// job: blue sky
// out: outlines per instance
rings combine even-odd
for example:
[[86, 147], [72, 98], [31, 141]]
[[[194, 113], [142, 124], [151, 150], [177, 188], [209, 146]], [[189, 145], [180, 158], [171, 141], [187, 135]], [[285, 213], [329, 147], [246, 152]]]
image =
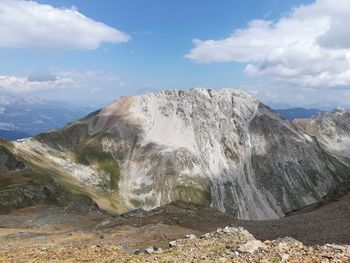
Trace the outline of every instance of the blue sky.
[[[326, 21], [322, 23], [324, 17], [342, 17], [348, 9], [341, 8], [328, 15], [323, 7], [329, 0], [312, 1], [308, 0], [253, 0], [241, 1], [223, 0], [219, 1], [207, 0], [102, 0], [37, 0], [34, 5], [23, 5], [26, 15], [32, 16], [31, 9], [39, 10], [34, 18], [28, 17], [23, 23], [8, 29], [10, 35], [12, 30], [17, 39], [6, 39], [0, 49], [0, 76], [14, 78], [0, 83], [3, 92], [13, 92], [26, 96], [36, 95], [49, 99], [61, 100], [79, 104], [101, 106], [122, 95], [133, 95], [156, 90], [179, 88], [203, 87], [220, 88], [228, 87], [245, 89], [264, 101], [270, 101], [304, 105], [330, 100], [346, 103], [350, 80], [344, 75], [349, 67], [347, 58], [348, 46], [340, 48], [332, 42], [344, 43], [348, 40], [337, 39], [339, 34], [328, 36], [324, 44], [317, 41], [329, 31]], [[318, 61], [313, 54], [305, 61], [305, 57], [300, 50], [300, 45], [318, 54], [320, 58], [329, 57], [329, 61], [344, 59], [332, 68], [324, 67], [310, 70]], [[79, 31], [78, 23], [84, 33], [80, 38], [102, 35], [93, 43], [74, 43], [77, 37], [74, 33], [65, 35], [65, 27], [76, 26]], [[97, 24], [89, 25], [80, 24], [81, 20], [63, 20], [67, 9], [78, 13], [90, 19], [94, 23], [99, 22], [103, 23], [104, 28], [99, 28]], [[56, 10], [55, 25], [62, 25], [62, 30], [50, 27], [45, 13], [38, 15], [44, 5]], [[37, 75], [50, 76], [47, 83], [33, 83], [27, 79]], [[25, 2], [14, 0], [4, 0], [5, 12], [11, 13], [11, 5]], [[313, 32], [299, 32], [297, 26], [312, 28]], [[35, 32], [41, 22], [43, 32], [39, 39]], [[303, 13], [317, 17], [313, 20], [303, 18]], [[278, 34], [282, 35], [280, 39], [272, 40], [266, 39]], [[16, 13], [11, 18], [21, 20], [23, 15]], [[10, 22], [0, 19], [0, 32], [2, 28], [1, 23]], [[305, 36], [315, 33], [312, 40]], [[288, 27], [289, 23], [294, 25], [294, 29]], [[334, 0], [342, 4], [345, 0]], [[64, 35], [56, 41], [58, 34]], [[108, 34], [114, 35], [113, 39], [109, 38]], [[192, 41], [200, 38], [197, 44]], [[299, 62], [293, 61], [300, 56]], [[24, 39], [18, 39], [21, 33]], [[284, 23], [287, 18], [291, 22]], [[301, 65], [311, 65], [306, 68]], [[290, 37], [287, 30], [291, 30]]]

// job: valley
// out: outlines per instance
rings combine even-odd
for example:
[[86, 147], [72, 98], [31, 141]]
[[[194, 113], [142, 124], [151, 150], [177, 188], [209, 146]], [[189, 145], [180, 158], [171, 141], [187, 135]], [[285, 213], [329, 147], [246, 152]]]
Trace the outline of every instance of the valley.
[[65, 126], [66, 124], [84, 116], [92, 110], [92, 108], [79, 106], [75, 106], [65, 103], [42, 99], [34, 96], [32, 97], [28, 97], [8, 94], [4, 95], [0, 93], [0, 137], [9, 140], [16, 140], [31, 137], [43, 132]]

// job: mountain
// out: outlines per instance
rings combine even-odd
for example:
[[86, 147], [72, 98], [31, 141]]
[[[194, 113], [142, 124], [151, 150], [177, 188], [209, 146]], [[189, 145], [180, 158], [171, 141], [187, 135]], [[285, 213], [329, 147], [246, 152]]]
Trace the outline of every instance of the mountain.
[[322, 101], [324, 102], [315, 103], [308, 105], [307, 109], [308, 108], [313, 108], [318, 109], [322, 111], [332, 111], [339, 108], [342, 108], [350, 110], [350, 104], [347, 104], [334, 101]]
[[350, 158], [350, 112], [343, 109], [338, 109], [331, 112], [320, 113], [311, 118], [307, 119], [298, 119], [294, 121], [295, 125], [301, 130], [315, 137], [322, 145], [325, 148], [330, 152], [346, 158]]
[[0, 214], [7, 213], [23, 208], [39, 205], [54, 205], [60, 207], [65, 207], [66, 210], [85, 211], [96, 209], [95, 205], [91, 198], [78, 192], [76, 186], [74, 192], [72, 185], [67, 182], [65, 183], [58, 178], [59, 174], [49, 167], [42, 168], [33, 162], [29, 163], [20, 158], [15, 152], [13, 144], [0, 139]]
[[0, 130], [0, 138], [5, 138], [7, 140], [15, 140], [25, 138], [31, 137], [32, 135], [27, 133], [15, 130]]
[[334, 101], [324, 101], [316, 103], [287, 103], [271, 101], [265, 101], [265, 104], [270, 107], [277, 110], [277, 111], [282, 110], [289, 110], [298, 109], [298, 108], [307, 110], [309, 109], [313, 110], [317, 110], [321, 112], [330, 111], [332, 111], [339, 108], [343, 108], [349, 110], [350, 110], [350, 104], [342, 103]]
[[316, 109], [298, 108], [291, 108], [289, 109], [277, 109], [276, 111], [289, 120], [292, 121], [295, 119], [305, 118], [309, 118], [323, 111]]
[[151, 209], [178, 200], [212, 207], [240, 219], [274, 219], [283, 217], [287, 213], [317, 202], [349, 178], [350, 170], [348, 165], [322, 147], [316, 139], [310, 136], [304, 131], [298, 130], [295, 125], [248, 94], [238, 90], [229, 90], [215, 91], [203, 89], [173, 90], [140, 96], [120, 98], [103, 109], [92, 114], [61, 129], [42, 134], [33, 139], [15, 144], [16, 150], [26, 158], [25, 154], [31, 153], [31, 160], [40, 160], [41, 164], [49, 163], [86, 187], [95, 191], [98, 197], [102, 192], [109, 203], [99, 201], [99, 197], [94, 199], [97, 203], [117, 212], [127, 211], [136, 208]]
[[32, 136], [47, 131], [51, 129], [60, 128], [64, 126], [68, 123], [80, 118], [88, 113], [92, 109], [80, 107], [75, 107], [71, 105], [53, 101], [48, 101], [35, 97], [30, 97], [26, 98], [22, 97], [6, 95], [2, 95], [0, 98], [0, 136], [8, 140], [14, 140]]

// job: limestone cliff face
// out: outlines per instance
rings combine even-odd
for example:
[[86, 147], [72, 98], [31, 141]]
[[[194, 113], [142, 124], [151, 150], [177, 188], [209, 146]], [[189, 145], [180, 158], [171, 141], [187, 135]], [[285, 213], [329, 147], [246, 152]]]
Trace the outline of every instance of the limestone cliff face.
[[350, 175], [348, 166], [319, 146], [318, 141], [296, 127], [277, 113], [262, 104], [253, 97], [239, 90], [228, 90], [215, 91], [204, 89], [192, 89], [190, 90], [174, 90], [133, 97], [123, 97], [97, 112], [60, 130], [41, 135], [37, 138], [27, 143], [27, 147], [45, 148], [47, 156], [55, 154], [53, 158], [58, 158], [60, 152], [72, 152], [56, 164], [65, 169], [73, 167], [66, 163], [77, 163], [88, 166], [96, 172], [87, 172], [82, 178], [99, 181], [91, 184], [116, 194], [127, 209], [140, 207], [150, 209], [177, 200], [181, 200], [213, 207], [242, 219], [255, 219], [280, 218], [290, 211], [318, 201]]
[[301, 130], [315, 137], [320, 142], [322, 146], [332, 153], [345, 157], [350, 158], [350, 112], [346, 111], [342, 109], [338, 109], [331, 112], [321, 113], [309, 119], [302, 119], [294, 121], [295, 125]]

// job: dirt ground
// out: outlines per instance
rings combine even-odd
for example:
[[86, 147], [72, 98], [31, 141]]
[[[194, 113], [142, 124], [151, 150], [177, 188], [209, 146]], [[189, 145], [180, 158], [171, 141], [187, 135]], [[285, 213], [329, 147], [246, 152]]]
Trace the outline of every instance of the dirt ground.
[[57, 253], [67, 260], [76, 252], [82, 258], [87, 255], [87, 261], [93, 261], [95, 256], [101, 253], [115, 257], [122, 254], [131, 254], [133, 250], [146, 248], [150, 246], [160, 247], [166, 250], [169, 241], [183, 238], [186, 234], [194, 234], [198, 236], [224, 226], [237, 226], [244, 227], [258, 239], [263, 240], [271, 240], [288, 236], [301, 241], [308, 245], [322, 245], [327, 243], [344, 244], [350, 244], [350, 193], [340, 199], [315, 210], [305, 213], [298, 213], [280, 220], [258, 221], [247, 221], [237, 220], [212, 209], [195, 206], [183, 203], [176, 203], [164, 206], [151, 211], [136, 210], [120, 216], [114, 216], [98, 211], [94, 211], [83, 214], [79, 213], [68, 212], [63, 208], [51, 206], [38, 206], [19, 210], [10, 214], [0, 216], [0, 262], [19, 262], [23, 259], [28, 259], [21, 262], [33, 262], [47, 253]]

